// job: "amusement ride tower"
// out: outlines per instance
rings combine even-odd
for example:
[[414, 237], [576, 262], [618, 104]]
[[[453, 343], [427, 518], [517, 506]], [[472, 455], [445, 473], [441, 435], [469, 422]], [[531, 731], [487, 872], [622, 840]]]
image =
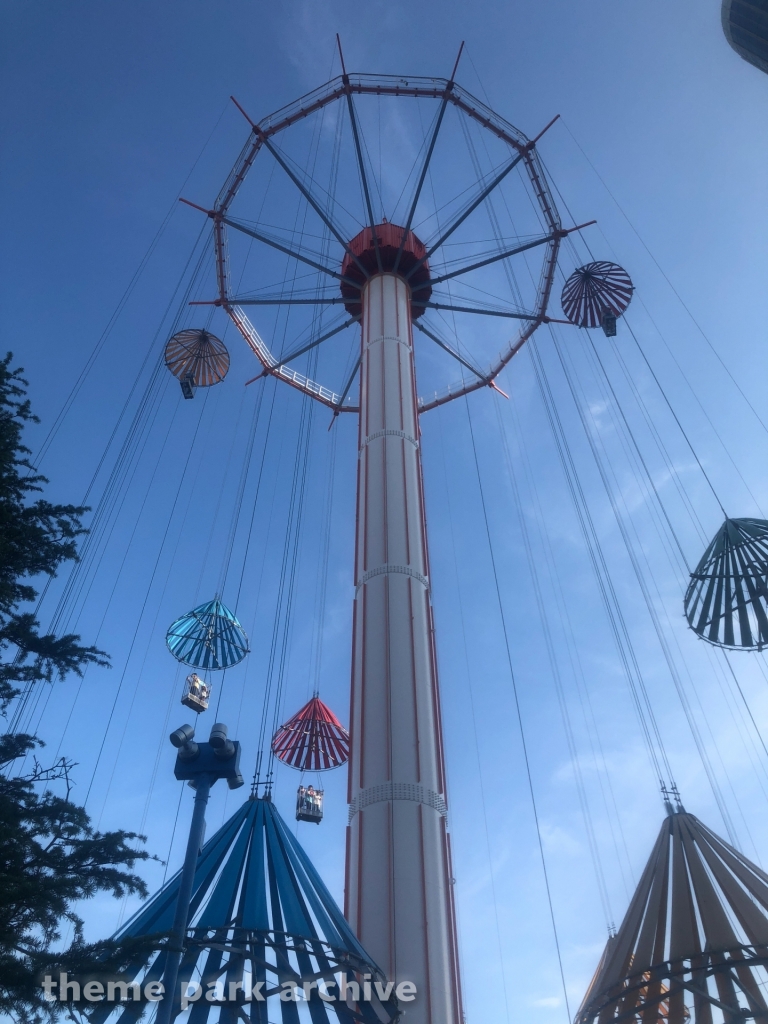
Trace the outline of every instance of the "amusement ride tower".
[[[462, 1016], [444, 764], [421, 460], [420, 414], [483, 387], [497, 389], [495, 378], [547, 316], [560, 242], [572, 230], [562, 228], [535, 147], [540, 135], [532, 141], [454, 82], [455, 69], [449, 80], [344, 74], [252, 127], [250, 137], [212, 209], [199, 208], [212, 219], [219, 296], [210, 303], [224, 310], [262, 364], [261, 377], [272, 375], [330, 408], [335, 415], [352, 412], [359, 414], [347, 852], [345, 914], [362, 946], [390, 980], [414, 982], [418, 996], [407, 1012], [414, 1024], [460, 1024]], [[375, 215], [370, 168], [355, 102], [359, 96], [429, 100], [438, 104], [418, 162], [407, 210], [399, 225]], [[276, 136], [336, 102], [345, 106], [363, 206], [363, 228], [351, 238], [338, 223], [329, 191], [316, 189], [311, 174], [277, 146]], [[491, 171], [476, 175], [441, 223], [430, 213], [438, 228], [426, 246], [412, 229], [446, 113], [450, 107], [499, 146]], [[255, 222], [235, 216], [235, 200], [262, 150], [269, 153], [341, 249], [339, 263]], [[229, 283], [229, 239], [240, 233], [314, 270], [333, 290], [232, 295]], [[477, 209], [487, 207], [493, 192], [514, 173], [527, 196], [536, 230], [497, 234], [495, 248], [447, 262], [441, 250]], [[313, 331], [309, 341], [278, 359], [250, 321], [243, 307], [299, 305], [319, 307], [342, 304], [349, 318], [331, 330]], [[421, 319], [432, 309], [516, 322], [520, 328], [486, 369]], [[436, 291], [496, 264], [505, 265], [524, 252], [539, 257], [527, 298], [492, 305], [440, 297]], [[350, 326], [360, 324], [360, 352], [340, 394], [289, 367], [289, 363]], [[414, 351], [414, 328], [462, 365], [462, 381], [427, 398], [418, 398]], [[359, 370], [359, 401], [348, 396]]]
[[346, 883], [346, 915], [360, 939], [389, 977], [411, 979], [423, 997], [423, 1020], [461, 1021], [450, 856], [446, 826], [445, 783], [431, 606], [411, 317], [422, 312], [411, 300], [429, 294], [429, 267], [423, 246], [413, 234], [388, 224], [364, 230], [349, 246], [371, 276], [360, 284], [361, 346], [358, 483], [351, 705], [350, 812]]
[[[553, 321], [548, 311], [562, 240], [578, 227], [562, 227], [535, 147], [542, 133], [531, 140], [455, 83], [458, 60], [449, 79], [346, 74], [342, 75], [256, 124], [211, 210], [183, 200], [211, 218], [217, 293], [191, 305], [209, 307], [208, 324], [176, 331], [165, 346], [165, 362], [187, 398], [224, 380], [230, 364], [226, 345], [208, 330], [217, 307], [230, 320], [262, 366], [257, 378], [275, 378], [339, 415], [358, 414], [356, 513], [349, 733], [316, 693], [268, 738], [268, 711], [279, 722], [283, 663], [274, 692], [268, 667], [254, 783], [249, 797], [201, 847], [208, 790], [218, 778], [240, 787], [240, 746], [215, 722], [206, 744], [189, 724], [170, 734], [178, 755], [174, 774], [198, 790], [184, 865], [116, 934], [134, 959], [124, 974], [165, 988], [155, 1024], [169, 1024], [187, 1010], [193, 1024], [329, 1024], [397, 1024], [406, 1008], [408, 1024], [463, 1024], [463, 1017], [422, 462], [421, 414], [484, 387], [502, 393], [496, 378], [540, 326]], [[658, 770], [667, 816], [618, 932], [614, 928], [574, 1024], [736, 1024], [768, 1017], [768, 874], [684, 809], [623, 621], [615, 636], [633, 692], [652, 763]], [[768, 520], [727, 517], [691, 575], [684, 602], [688, 625], [705, 642], [729, 650], [763, 650], [768, 641]], [[349, 764], [344, 913], [272, 801], [273, 758], [307, 773]], [[210, 673], [233, 667], [250, 655], [250, 640], [219, 594], [173, 621], [165, 637], [170, 654], [190, 669], [181, 704], [198, 715], [212, 703]], [[621, 266], [594, 260], [570, 273], [560, 299], [567, 323], [615, 335], [634, 288]], [[616, 624], [613, 587], [594, 528], [584, 525], [567, 444], [561, 456], [612, 626]], [[145, 1008], [139, 997], [89, 1008], [89, 1024], [138, 1023]], [[320, 345], [359, 325], [345, 363], [337, 345], [322, 348], [342, 378], [339, 392], [317, 383]], [[418, 117], [392, 117], [382, 146], [382, 115], [362, 121], [362, 106], [417, 100]], [[320, 823], [323, 791], [300, 785], [296, 820]], [[447, 358], [459, 362], [464, 376], [449, 387], [424, 384]], [[258, 423], [258, 406], [230, 534], [230, 557]], [[292, 503], [311, 423], [303, 404]], [[267, 307], [286, 310], [281, 332], [267, 327]], [[516, 325], [501, 342], [476, 324]], [[275, 631], [283, 624], [284, 650], [290, 634], [278, 598]], [[686, 434], [682, 434], [721, 508], [726, 512]], [[644, 594], [648, 594], [630, 542], [625, 543]], [[268, 345], [245, 313], [255, 308]], [[403, 982], [415, 987], [415, 998], [403, 1007]], [[200, 261], [183, 304], [199, 283]], [[327, 142], [331, 155], [325, 165], [317, 155]], [[552, 429], [559, 448], [562, 423]], [[374, 140], [378, 123], [378, 179]]]

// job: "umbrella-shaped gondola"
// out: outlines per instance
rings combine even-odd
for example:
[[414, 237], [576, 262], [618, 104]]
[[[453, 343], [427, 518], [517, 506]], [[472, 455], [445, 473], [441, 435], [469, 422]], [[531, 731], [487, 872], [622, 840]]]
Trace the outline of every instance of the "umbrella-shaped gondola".
[[236, 616], [218, 598], [192, 610], [175, 621], [168, 630], [166, 640], [168, 648], [175, 658], [185, 664], [195, 668], [207, 670], [222, 670], [234, 666], [244, 659], [249, 652], [248, 639]]
[[325, 771], [345, 764], [349, 757], [349, 734], [334, 714], [318, 697], [314, 697], [277, 730], [272, 741], [272, 749], [277, 758], [291, 767], [304, 771]]
[[221, 340], [204, 329], [187, 329], [173, 335], [167, 343], [165, 351], [165, 363], [173, 375], [179, 379], [185, 398], [193, 398], [195, 388], [211, 386], [221, 382], [228, 372], [230, 361], [228, 350]]
[[604, 261], [596, 261], [579, 268], [568, 278], [562, 291], [561, 305], [568, 320], [580, 327], [602, 327], [607, 336], [614, 336], [616, 332], [616, 319], [624, 313], [631, 300], [634, 289], [631, 279], [624, 269], [616, 264]]
[[768, 521], [748, 518], [732, 519], [728, 518], [711, 542], [693, 573], [685, 597], [685, 612], [689, 625], [702, 638], [718, 646], [741, 649], [760, 649], [768, 643]]

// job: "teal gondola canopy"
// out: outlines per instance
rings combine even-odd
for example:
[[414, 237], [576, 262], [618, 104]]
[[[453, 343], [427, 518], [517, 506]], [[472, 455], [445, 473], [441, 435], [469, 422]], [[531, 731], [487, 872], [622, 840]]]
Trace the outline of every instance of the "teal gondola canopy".
[[180, 662], [198, 669], [211, 670], [222, 670], [234, 666], [244, 659], [249, 652], [248, 638], [235, 615], [218, 598], [194, 609], [176, 620], [168, 629], [166, 643], [171, 654]]

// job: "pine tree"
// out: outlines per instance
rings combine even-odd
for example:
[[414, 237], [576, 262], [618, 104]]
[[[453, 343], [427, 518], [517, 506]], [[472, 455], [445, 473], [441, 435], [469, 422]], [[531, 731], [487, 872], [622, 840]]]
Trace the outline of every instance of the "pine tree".
[[[135, 952], [109, 943], [84, 944], [81, 921], [75, 910], [78, 901], [107, 891], [117, 898], [132, 894], [146, 895], [146, 886], [133, 871], [136, 862], [149, 858], [147, 852], [132, 845], [145, 837], [120, 830], [101, 834], [93, 829], [87, 811], [70, 800], [72, 763], [65, 759], [43, 768], [33, 756], [33, 769], [19, 776], [15, 768], [25, 756], [43, 745], [35, 736], [9, 732], [0, 739], [0, 1011], [22, 1022], [37, 1022], [62, 1010], [62, 1006], [44, 1002], [40, 981], [41, 974], [66, 970], [72, 975], [89, 969], [96, 958], [115, 971]], [[109, 666], [108, 657], [94, 646], [83, 646], [80, 636], [44, 634], [29, 605], [37, 599], [39, 578], [53, 577], [62, 565], [77, 559], [77, 538], [86, 532], [81, 522], [87, 507], [51, 503], [39, 496], [48, 481], [35, 471], [22, 440], [24, 425], [37, 420], [31, 410], [21, 369], [13, 369], [10, 352], [0, 363], [0, 712], [4, 717], [11, 702], [25, 688], [49, 684], [70, 674], [82, 675], [88, 665]], [[64, 924], [72, 926], [74, 939], [63, 952], [59, 948]], [[48, 788], [53, 785], [64, 790], [63, 796]]]

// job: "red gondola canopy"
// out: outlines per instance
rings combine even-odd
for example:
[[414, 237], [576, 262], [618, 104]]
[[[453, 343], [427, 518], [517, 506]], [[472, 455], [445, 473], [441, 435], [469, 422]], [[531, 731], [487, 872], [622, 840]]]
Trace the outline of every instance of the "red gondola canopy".
[[338, 767], [349, 759], [349, 734], [333, 713], [316, 695], [292, 717], [277, 730], [272, 741], [272, 749], [277, 758], [289, 766], [300, 770], [323, 771]]

